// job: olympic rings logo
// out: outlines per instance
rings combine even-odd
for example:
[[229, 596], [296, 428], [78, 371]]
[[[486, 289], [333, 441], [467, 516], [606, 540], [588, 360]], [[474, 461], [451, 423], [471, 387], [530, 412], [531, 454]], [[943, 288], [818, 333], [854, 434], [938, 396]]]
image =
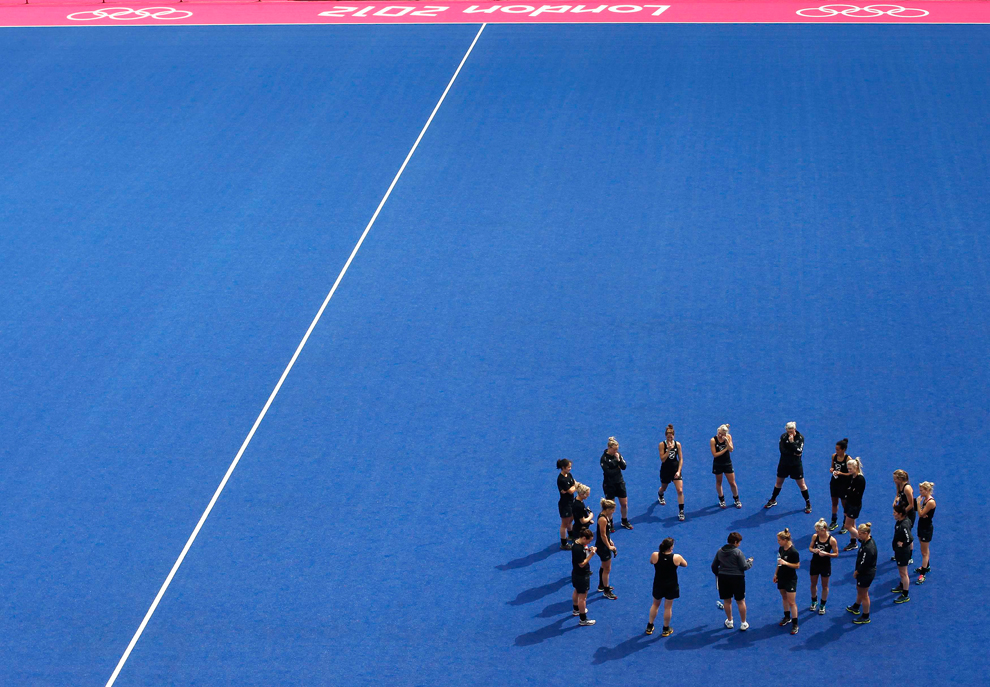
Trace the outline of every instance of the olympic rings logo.
[[176, 20], [191, 17], [193, 12], [185, 10], [181, 10], [169, 7], [153, 7], [134, 9], [123, 7], [111, 7], [109, 8], [78, 12], [68, 15], [68, 19], [76, 21], [89, 21], [104, 18], [122, 21], [130, 21], [141, 19]]
[[795, 13], [803, 17], [816, 18], [833, 17], [839, 15], [857, 18], [871, 18], [886, 15], [907, 18], [918, 18], [928, 16], [929, 12], [925, 10], [914, 8], [906, 8], [900, 5], [886, 4], [879, 4], [862, 7], [843, 4], [833, 4], [799, 10]]

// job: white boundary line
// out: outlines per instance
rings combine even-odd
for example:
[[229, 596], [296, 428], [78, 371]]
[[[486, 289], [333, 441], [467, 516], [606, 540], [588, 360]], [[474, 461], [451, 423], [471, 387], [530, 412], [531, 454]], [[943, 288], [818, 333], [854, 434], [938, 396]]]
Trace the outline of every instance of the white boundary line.
[[487, 24], [483, 23], [475, 36], [413, 145], [392, 181], [314, 318], [249, 432], [174, 564], [105, 686], [113, 685], [146, 627], [205, 522], [261, 423], [334, 294], [406, 167], [446, 97], [463, 66], [471, 53]]

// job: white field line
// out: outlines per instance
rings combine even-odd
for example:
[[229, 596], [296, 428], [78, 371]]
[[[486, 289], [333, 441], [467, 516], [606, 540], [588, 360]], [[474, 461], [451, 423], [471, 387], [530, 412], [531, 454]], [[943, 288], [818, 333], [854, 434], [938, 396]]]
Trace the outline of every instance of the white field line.
[[112, 687], [180, 567], [231, 476], [303, 349], [360, 248], [442, 104], [487, 24], [482, 24], [405, 159], [392, 181], [327, 295], [254, 423], [174, 564], [106, 684], [106, 687]]

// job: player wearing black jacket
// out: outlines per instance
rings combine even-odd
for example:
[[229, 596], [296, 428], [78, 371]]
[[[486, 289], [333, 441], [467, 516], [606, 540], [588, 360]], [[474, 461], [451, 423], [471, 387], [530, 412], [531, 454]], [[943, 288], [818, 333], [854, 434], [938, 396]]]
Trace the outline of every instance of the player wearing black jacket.
[[910, 601], [909, 593], [910, 579], [908, 573], [908, 565], [912, 555], [913, 539], [910, 523], [906, 509], [899, 505], [893, 507], [895, 527], [892, 545], [901, 583], [890, 591], [901, 594], [894, 602], [900, 604]]
[[781, 435], [779, 442], [780, 459], [778, 464], [776, 482], [771, 497], [764, 507], [769, 509], [777, 505], [776, 497], [780, 494], [785, 479], [789, 478], [794, 479], [800, 489], [806, 503], [805, 513], [812, 513], [812, 507], [809, 494], [804, 478], [802, 458], [804, 445], [804, 438], [796, 429], [796, 422], [787, 422], [785, 428], [785, 433]]
[[609, 437], [607, 449], [603, 453], [600, 459], [600, 463], [603, 473], [603, 490], [605, 498], [619, 501], [621, 512], [621, 527], [632, 531], [633, 527], [628, 520], [628, 512], [626, 487], [622, 473], [627, 467], [625, 460], [618, 451], [619, 445], [615, 437]]
[[857, 582], [857, 598], [854, 604], [845, 609], [857, 617], [853, 620], [854, 624], [870, 624], [870, 607], [869, 588], [875, 576], [878, 557], [876, 545], [871, 536], [871, 523], [867, 522], [859, 525], [857, 534], [861, 545], [857, 557], [856, 566], [853, 574]]

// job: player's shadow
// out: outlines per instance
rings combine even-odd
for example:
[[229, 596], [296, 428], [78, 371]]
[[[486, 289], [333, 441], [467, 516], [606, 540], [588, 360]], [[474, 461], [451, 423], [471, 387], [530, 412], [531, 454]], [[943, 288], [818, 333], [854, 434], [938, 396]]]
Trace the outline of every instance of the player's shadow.
[[[837, 613], [830, 618], [830, 623], [826, 629], [810, 635], [805, 642], [790, 649], [792, 651], [818, 651], [839, 640], [848, 632], [856, 628], [852, 623], [853, 616], [841, 607], [837, 609], [841, 615]], [[803, 634], [812, 629], [817, 622], [814, 616], [801, 624], [800, 633]]]
[[745, 518], [732, 522], [728, 528], [730, 531], [757, 528], [764, 524], [771, 522], [800, 513], [804, 513], [804, 509], [797, 509], [789, 511], [783, 511], [771, 514], [771, 512], [766, 509], [761, 508], [759, 511]]
[[747, 631], [739, 631], [739, 619], [736, 615], [735, 621], [736, 625], [735, 628], [727, 638], [725, 643], [714, 646], [713, 649], [724, 650], [736, 650], [750, 648], [757, 642], [772, 638], [788, 632], [789, 628], [780, 627], [776, 622], [772, 622], [757, 629], [752, 627]]
[[498, 570], [505, 571], [527, 567], [550, 557], [555, 553], [562, 551], [559, 544], [555, 543], [539, 551], [524, 557], [512, 560], [506, 563], [495, 566]]
[[679, 633], [675, 630], [674, 634], [670, 638], [666, 639], [666, 647], [670, 650], [689, 650], [701, 648], [712, 645], [724, 638], [729, 630], [723, 626], [710, 630], [704, 629], [708, 626], [699, 626]]
[[593, 657], [592, 664], [599, 665], [611, 661], [625, 658], [632, 654], [647, 648], [662, 638], [659, 636], [660, 630], [658, 626], [653, 637], [642, 634], [637, 635], [611, 648], [604, 646], [598, 648], [595, 652]]
[[567, 576], [560, 579], [541, 586], [529, 589], [522, 592], [514, 599], [507, 602], [507, 605], [517, 606], [527, 604], [538, 600], [553, 593], [566, 586], [571, 582], [571, 577]]
[[[514, 644], [517, 646], [531, 646], [562, 635], [578, 628], [578, 618], [569, 615], [568, 617], [559, 619], [548, 625], [532, 632], [522, 634], [516, 637]], [[573, 617], [574, 624], [565, 627], [564, 623]]]
[[[551, 604], [546, 607], [538, 613], [535, 617], [550, 618], [565, 613], [570, 613], [572, 610], [572, 599], [567, 600]], [[604, 597], [599, 596], [593, 598], [587, 599], [586, 606], [590, 606], [595, 603], [604, 599]]]
[[[713, 505], [685, 513], [685, 522], [689, 522], [693, 520], [715, 514], [723, 510], [718, 505]], [[678, 511], [674, 510], [672, 515], [659, 521], [666, 526], [671, 526], [679, 522]]]
[[654, 511], [659, 505], [658, 501], [653, 501], [646, 511], [642, 514], [634, 517], [630, 519], [631, 524], [656, 523], [660, 522], [660, 518], [653, 515]]

